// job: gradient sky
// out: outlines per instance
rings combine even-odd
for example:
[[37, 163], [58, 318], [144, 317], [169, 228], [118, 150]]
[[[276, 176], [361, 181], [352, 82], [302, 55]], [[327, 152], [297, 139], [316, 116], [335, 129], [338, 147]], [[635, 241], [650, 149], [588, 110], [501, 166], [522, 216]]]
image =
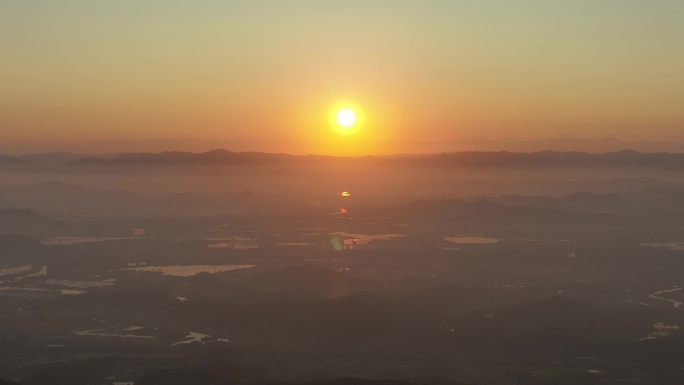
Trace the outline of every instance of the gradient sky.
[[[133, 1], [7, 1], [0, 2], [0, 152], [13, 153], [63, 150], [92, 153], [96, 152], [229, 149], [298, 153], [348, 154], [510, 149], [515, 150], [558, 149], [599, 150], [646, 146], [648, 150], [684, 151], [684, 7], [682, 0], [562, 0], [416, 1], [401, 0], [289, 1], [283, 0]], [[364, 116], [364, 125], [357, 135], [341, 138], [328, 124], [329, 109], [345, 100], [357, 104]]]

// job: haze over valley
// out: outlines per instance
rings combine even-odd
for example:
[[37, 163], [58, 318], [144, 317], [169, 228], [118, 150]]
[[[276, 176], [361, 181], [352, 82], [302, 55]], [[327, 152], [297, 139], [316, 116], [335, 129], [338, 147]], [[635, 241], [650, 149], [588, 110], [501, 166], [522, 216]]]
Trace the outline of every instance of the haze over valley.
[[[167, 384], [174, 380], [203, 384], [325, 380], [347, 377], [441, 384], [548, 383], [677, 383], [683, 379], [680, 330], [683, 319], [684, 194], [675, 154], [489, 153], [353, 158], [309, 157], [217, 151], [208, 154], [124, 154], [112, 157], [82, 157], [60, 154], [12, 157], [1, 166], [5, 184], [0, 191], [0, 295], [2, 305], [1, 378], [16, 379], [22, 384], [103, 383]], [[116, 180], [117, 190], [101, 185], [102, 178]], [[174, 189], [154, 185], [163, 180], [175, 180]]]

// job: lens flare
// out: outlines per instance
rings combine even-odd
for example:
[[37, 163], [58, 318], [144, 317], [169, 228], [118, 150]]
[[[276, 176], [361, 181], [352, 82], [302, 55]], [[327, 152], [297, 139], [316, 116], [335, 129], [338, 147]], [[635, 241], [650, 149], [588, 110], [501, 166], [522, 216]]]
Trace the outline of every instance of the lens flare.
[[335, 251], [339, 251], [343, 250], [344, 246], [342, 237], [335, 235], [337, 236], [334, 236], [330, 239], [330, 243]]

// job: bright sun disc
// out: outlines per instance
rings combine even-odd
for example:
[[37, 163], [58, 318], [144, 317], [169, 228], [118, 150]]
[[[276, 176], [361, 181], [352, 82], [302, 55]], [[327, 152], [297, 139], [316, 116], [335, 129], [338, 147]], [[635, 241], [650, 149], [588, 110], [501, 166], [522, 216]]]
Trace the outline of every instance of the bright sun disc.
[[348, 109], [343, 109], [337, 113], [337, 122], [343, 127], [350, 127], [354, 124], [356, 120], [356, 116], [354, 112], [352, 110]]

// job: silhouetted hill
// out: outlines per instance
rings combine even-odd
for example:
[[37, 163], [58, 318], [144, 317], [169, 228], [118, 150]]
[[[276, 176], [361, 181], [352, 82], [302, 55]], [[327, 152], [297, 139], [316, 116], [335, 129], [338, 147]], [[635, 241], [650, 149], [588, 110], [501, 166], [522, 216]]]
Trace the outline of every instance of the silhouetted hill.
[[30, 224], [39, 224], [49, 222], [49, 219], [33, 211], [26, 209], [0, 209], [0, 222], [19, 224], [23, 223]]
[[665, 198], [666, 199], [675, 196], [684, 194], [684, 188], [681, 186], [653, 186], [648, 188], [630, 192], [624, 195], [628, 198], [639, 201], [643, 201], [656, 200]]
[[585, 191], [574, 193], [563, 197], [558, 200], [560, 204], [560, 209], [569, 211], [580, 212], [593, 212], [597, 213], [606, 212], [615, 212], [625, 208], [628, 204], [627, 200], [619, 194], [596, 194]]
[[14, 234], [8, 235], [0, 235], [0, 251], [4, 252], [13, 253], [30, 253], [39, 250], [43, 249], [47, 246], [45, 246], [36, 240], [22, 235]]
[[0, 235], [7, 234], [19, 234], [31, 236], [40, 236], [45, 229], [55, 227], [55, 222], [33, 211], [25, 209], [0, 209]]
[[31, 263], [42, 257], [47, 252], [49, 248], [34, 239], [22, 235], [14, 234], [8, 235], [0, 235], [0, 266], [21, 263]]

